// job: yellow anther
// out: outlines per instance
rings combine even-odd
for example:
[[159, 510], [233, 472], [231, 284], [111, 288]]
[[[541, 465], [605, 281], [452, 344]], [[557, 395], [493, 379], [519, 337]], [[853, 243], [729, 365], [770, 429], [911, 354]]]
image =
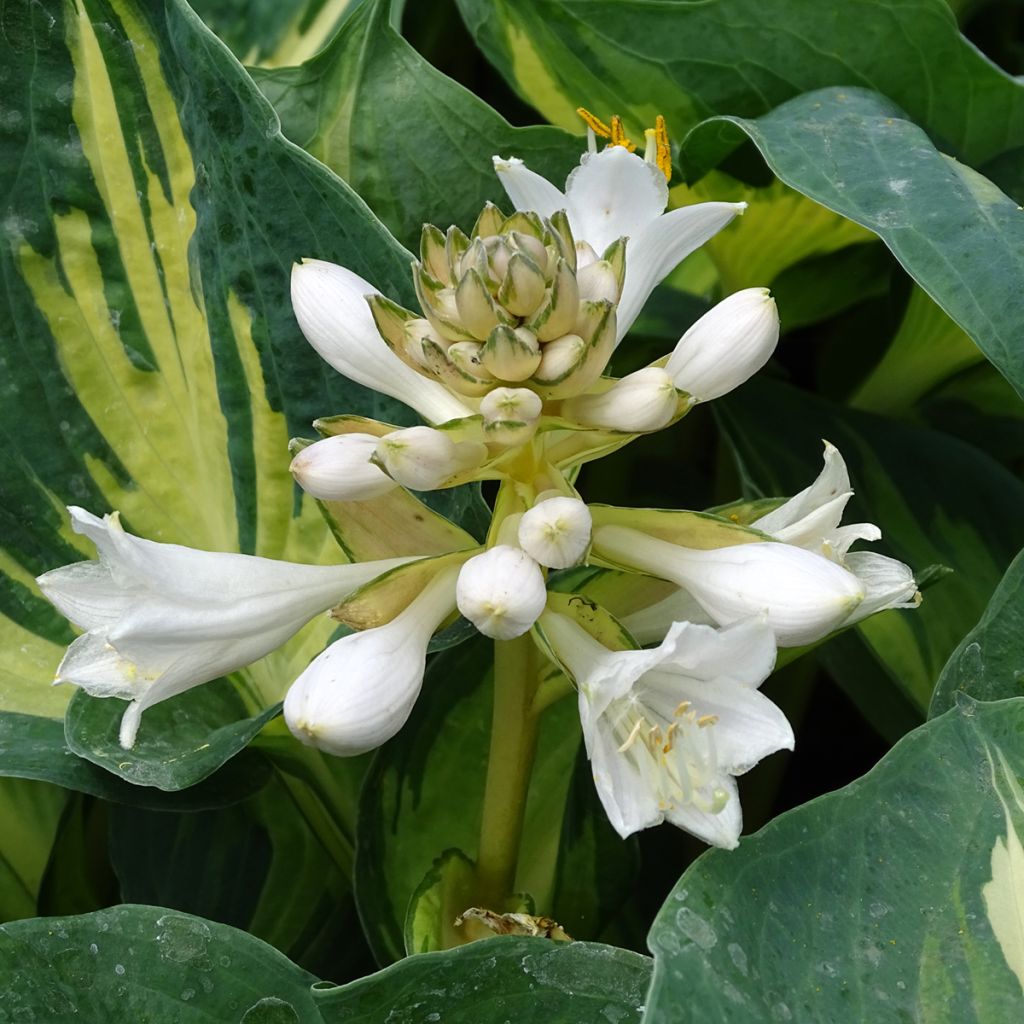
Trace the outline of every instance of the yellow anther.
[[662, 731], [657, 725], [653, 725], [647, 735], [647, 744], [652, 753], [655, 753], [662, 743]]
[[637, 147], [630, 141], [623, 126], [623, 119], [616, 114], [611, 117], [611, 137], [608, 145], [620, 145], [631, 154]]
[[673, 713], [673, 717], [680, 717], [690, 708], [691, 702], [683, 699], [675, 709]]
[[581, 107], [576, 110], [577, 114], [584, 122], [598, 137], [605, 138], [611, 138], [612, 134], [612, 129], [585, 108]]
[[668, 181], [671, 177], [672, 170], [671, 159], [671, 152], [665, 120], [662, 115], [657, 115], [655, 123], [655, 137], [657, 148], [657, 165]]
[[719, 721], [719, 717], [717, 715], [710, 714], [699, 717], [696, 721], [698, 727], [703, 728], [714, 725]]

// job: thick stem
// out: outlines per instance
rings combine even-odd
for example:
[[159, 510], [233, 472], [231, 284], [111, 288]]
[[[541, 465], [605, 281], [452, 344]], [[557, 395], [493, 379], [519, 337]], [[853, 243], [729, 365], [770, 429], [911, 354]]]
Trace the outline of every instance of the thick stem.
[[494, 702], [490, 745], [477, 864], [477, 873], [481, 901], [490, 909], [501, 911], [506, 897], [513, 891], [523, 826], [527, 794], [535, 752], [538, 720], [532, 706], [537, 686], [537, 651], [528, 634], [510, 641], [495, 641]]

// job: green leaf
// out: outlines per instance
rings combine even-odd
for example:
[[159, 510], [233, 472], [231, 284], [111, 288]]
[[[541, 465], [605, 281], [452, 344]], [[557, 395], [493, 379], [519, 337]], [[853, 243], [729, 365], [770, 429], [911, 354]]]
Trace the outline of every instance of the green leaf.
[[938, 679], [929, 710], [930, 716], [940, 715], [955, 704], [957, 691], [961, 691], [979, 700], [997, 700], [1010, 697], [1024, 696], [1024, 672], [1022, 668], [1022, 646], [1024, 642], [1024, 551], [1010, 566], [977, 624], [970, 630], [950, 657]]
[[303, 0], [299, 2], [283, 4], [275, 0], [195, 0], [192, 6], [208, 26], [230, 47], [239, 60], [247, 64], [265, 67], [278, 67], [300, 63], [319, 50], [331, 37], [349, 10], [358, 0]]
[[[763, 380], [753, 380], [735, 395], [714, 405], [744, 467], [765, 495], [793, 495], [805, 487], [821, 472], [819, 437], [835, 443], [847, 462], [855, 492], [844, 521], [871, 522], [882, 528], [883, 541], [873, 547], [903, 560], [917, 573], [936, 563], [951, 567], [955, 572], [927, 591], [919, 610], [885, 612], [857, 625], [858, 633], [898, 686], [920, 711], [927, 708], [935, 678], [958, 642], [977, 620], [1019, 546], [1020, 522], [1024, 512], [1024, 485], [983, 452], [946, 435], [840, 407], [796, 389]], [[848, 662], [838, 658], [831, 666], [842, 677]]]
[[855, 0], [823, 6], [820, 0], [719, 0], [715, 4], [678, 0], [456, 0], [468, 27], [486, 54], [521, 96], [554, 123], [583, 133], [575, 110], [581, 103], [606, 120], [613, 113], [623, 114], [634, 137], [661, 112], [677, 138], [709, 114], [724, 113], [755, 117], [798, 94], [831, 85], [870, 87], [892, 98], [935, 137], [969, 162], [983, 161], [1024, 140], [1024, 86], [990, 62], [961, 35], [945, 0]]
[[58, 829], [68, 794], [59, 788], [45, 783], [4, 777], [0, 782], [0, 893], [0, 922], [32, 916], [38, 912], [37, 901], [47, 863]]
[[913, 1020], [952, 1024], [1016, 1020], [1024, 984], [1024, 952], [1017, 918], [1024, 867], [1019, 837], [1024, 836], [1024, 794], [1017, 779], [1024, 773], [1024, 699], [984, 705], [966, 699], [960, 707], [910, 733], [863, 779], [779, 817], [732, 852], [709, 851], [685, 873], [657, 916], [648, 940], [657, 960], [645, 1020], [683, 1020], [695, 1005], [707, 1023], [786, 1020], [889, 1024]]
[[186, 791], [174, 793], [132, 784], [102, 767], [74, 754], [67, 745], [63, 723], [46, 717], [0, 712], [0, 776], [50, 782], [67, 789], [100, 797], [109, 801], [159, 809], [216, 808], [243, 798], [258, 790], [270, 778], [266, 759], [254, 751], [247, 751]]
[[870, 411], [893, 414], [905, 412], [922, 396], [960, 371], [982, 361], [984, 357], [972, 340], [921, 288], [914, 287], [900, 326], [881, 360], [857, 389], [851, 400], [851, 404]]
[[135, 785], [150, 786], [167, 791], [182, 790], [204, 779], [239, 752], [282, 710], [279, 703], [257, 714], [250, 714], [229, 679], [220, 679], [162, 702], [146, 712], [146, 723], [131, 751], [121, 747], [118, 738], [120, 719], [128, 703], [117, 698], [96, 698], [78, 690], [68, 705], [65, 720], [65, 734], [69, 750]]
[[0, 970], [4, 979], [4, 999], [13, 1019], [44, 1020], [174, 1021], [183, 1024], [207, 1024], [211, 1021], [238, 1021], [247, 1024], [321, 1024], [309, 988], [316, 980], [266, 943], [234, 928], [158, 907], [124, 905], [76, 917], [40, 918], [8, 924], [0, 928]]
[[[119, 507], [129, 530], [152, 539], [308, 562], [340, 561], [340, 554], [312, 500], [295, 493], [286, 442], [318, 416], [343, 411], [414, 421], [398, 404], [340, 378], [306, 343], [294, 321], [288, 296], [290, 264], [309, 255], [340, 262], [406, 303], [412, 299], [407, 254], [345, 184], [281, 137], [273, 110], [229, 53], [180, 0], [71, 0], [61, 5], [8, 4], [0, 40], [0, 66], [6, 72], [0, 186], [8, 211], [0, 257], [6, 287], [0, 322], [6, 385], [0, 423], [9, 441], [0, 454], [4, 499], [0, 522], [0, 641], [6, 654], [0, 674], [0, 709], [59, 717], [70, 691], [48, 685], [72, 630], [37, 592], [32, 577], [57, 565], [93, 555], [92, 546], [70, 531], [62, 504], [79, 504], [97, 512]], [[288, 646], [238, 676], [254, 706], [272, 705], [328, 637], [331, 624], [319, 619]]]
[[580, 142], [553, 127], [514, 128], [483, 101], [435, 69], [389, 26], [390, 0], [367, 0], [349, 17], [327, 48], [300, 67], [253, 72], [255, 80], [274, 105], [286, 135], [347, 180], [399, 239], [417, 249], [422, 223], [427, 220], [445, 229], [454, 222], [469, 230], [487, 199], [511, 208], [492, 166], [492, 155], [519, 156], [533, 169], [560, 184], [580, 158]]
[[820, 90], [791, 100], [756, 121], [733, 117], [716, 118], [697, 129], [685, 141], [685, 150], [698, 156], [703, 142], [716, 133], [745, 133], [757, 146], [771, 169], [786, 183], [825, 206], [877, 233], [925, 293], [958, 325], [1024, 396], [1024, 356], [1017, 341], [1020, 323], [1024, 317], [1024, 296], [1018, 284], [1024, 275], [1024, 223], [1019, 206], [980, 174], [937, 150], [923, 129], [912, 123], [898, 107], [876, 93], [854, 88]]
[[277, 776], [256, 796], [227, 808], [199, 813], [167, 813], [124, 807], [112, 808], [110, 827], [110, 855], [124, 902], [163, 906], [243, 929], [275, 947], [304, 968], [324, 977], [348, 977], [366, 970], [372, 962], [366, 944], [360, 941], [351, 888], [351, 847], [340, 849], [333, 836], [319, 833], [320, 823], [306, 813], [307, 805], [296, 800], [307, 795]]
[[378, 973], [336, 989], [317, 988], [312, 994], [325, 1024], [373, 1024], [386, 1020], [394, 1022], [444, 1021], [448, 1024], [502, 1024], [511, 1020], [521, 1024], [594, 1024], [639, 1022], [651, 970], [649, 958], [622, 949], [583, 942], [560, 944], [534, 938], [502, 937], [476, 942], [453, 950], [410, 957]]
[[771, 285], [785, 269], [813, 256], [821, 256], [873, 240], [873, 235], [863, 227], [828, 210], [778, 180], [765, 187], [749, 186], [719, 171], [713, 171], [692, 186], [679, 185], [670, 192], [670, 207], [676, 207], [704, 201], [747, 202], [748, 208], [730, 230], [713, 237], [701, 248], [710, 256], [720, 276], [722, 290], [727, 294], [742, 288]]
[[[436, 655], [429, 664], [421, 695], [401, 734], [379, 750], [363, 783], [359, 810], [355, 873], [356, 896], [367, 937], [378, 961], [386, 963], [404, 956], [405, 924], [410, 902], [441, 854], [456, 847], [472, 860], [477, 850], [492, 715], [491, 643], [480, 637]], [[541, 719], [536, 760], [527, 800], [523, 839], [514, 891], [530, 894], [540, 915], [550, 910], [561, 826], [571, 769], [579, 741], [578, 715], [572, 702], [559, 701]], [[432, 930], [421, 920], [417, 935]]]

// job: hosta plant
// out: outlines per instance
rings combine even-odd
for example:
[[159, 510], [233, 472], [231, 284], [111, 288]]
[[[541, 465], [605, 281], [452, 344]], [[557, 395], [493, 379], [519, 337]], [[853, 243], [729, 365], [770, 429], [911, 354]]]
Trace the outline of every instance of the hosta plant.
[[393, 6], [383, 0], [287, 7], [160, 0], [5, 0], [0, 9], [4, 275], [3, 667], [0, 673], [0, 951], [3, 1019], [298, 1021], [1015, 1021], [1024, 1002], [1024, 704], [1020, 691], [1021, 465], [1024, 86], [971, 42], [1018, 62], [1011, 5], [751, 3], [602, 3], [573, 0]]

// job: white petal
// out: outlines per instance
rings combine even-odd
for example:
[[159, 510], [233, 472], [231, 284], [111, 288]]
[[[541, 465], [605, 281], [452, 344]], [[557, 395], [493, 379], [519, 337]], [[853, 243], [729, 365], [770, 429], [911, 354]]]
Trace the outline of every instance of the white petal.
[[[812, 484], [791, 498], [778, 508], [750, 524], [764, 532], [774, 536], [780, 531], [794, 525], [813, 511], [843, 495], [852, 496], [851, 482], [845, 462], [835, 446], [825, 440], [824, 463], [822, 471]], [[841, 507], [833, 527], [838, 526], [842, 511]]]
[[[835, 548], [834, 538], [846, 506], [853, 492], [848, 491], [835, 497], [816, 508], [812, 508], [790, 525], [777, 529], [764, 531], [780, 541], [821, 554], [827, 554]], [[753, 525], [758, 529], [764, 529], [759, 523]]]
[[493, 161], [494, 168], [505, 191], [517, 211], [533, 211], [544, 217], [549, 217], [557, 211], [566, 209], [567, 205], [566, 196], [557, 187], [535, 172], [529, 170], [521, 159], [515, 157], [505, 158], [494, 156]]
[[664, 214], [632, 234], [627, 245], [624, 287], [617, 310], [617, 340], [621, 341], [632, 325], [654, 288], [687, 256], [724, 227], [746, 207], [744, 203], [707, 202], [683, 207]]
[[847, 553], [845, 560], [846, 567], [858, 577], [867, 594], [843, 625], [848, 625], [861, 620], [879, 611], [892, 608], [913, 608], [919, 606], [921, 598], [910, 567], [900, 561], [874, 552], [860, 551]]
[[378, 332], [365, 297], [379, 291], [347, 268], [325, 261], [307, 260], [292, 267], [291, 296], [296, 318], [303, 333], [317, 352], [338, 371], [352, 380], [404, 402], [432, 422], [440, 422], [472, 415], [472, 410], [441, 385], [422, 376], [403, 363], [389, 348]]
[[676, 623], [669, 631], [664, 644], [667, 654], [663, 667], [685, 673], [695, 679], [708, 681], [722, 679], [753, 690], [759, 687], [774, 669], [777, 653], [772, 630], [762, 617], [752, 617], [718, 630], [691, 623]]
[[586, 749], [591, 763], [596, 789], [611, 824], [622, 838], [659, 823], [664, 819], [655, 795], [644, 783], [627, 758], [618, 753], [618, 745], [610, 731], [604, 727], [602, 718], [592, 719], [585, 710], [586, 698], [581, 691], [580, 708]]
[[131, 593], [113, 580], [109, 566], [95, 561], [82, 561], [58, 568], [39, 576], [36, 581], [46, 598], [72, 623], [82, 629], [94, 629], [115, 623], [131, 602]]
[[724, 774], [716, 781], [716, 787], [729, 794], [726, 804], [720, 812], [716, 814], [700, 810], [692, 805], [685, 805], [674, 808], [666, 814], [667, 820], [713, 846], [726, 849], [733, 849], [738, 846], [742, 825], [742, 812], [737, 787], [734, 778]]
[[662, 600], [620, 618], [622, 624], [640, 645], [662, 642], [674, 623], [679, 622], [714, 625], [714, 621], [687, 591], [682, 588], [678, 588]]
[[[607, 246], [621, 237], [638, 238], [644, 227], [659, 217], [668, 202], [668, 186], [663, 174], [641, 157], [620, 146], [610, 146], [598, 153], [585, 155], [579, 166], [571, 172], [566, 184], [569, 222], [575, 238], [586, 240], [597, 253], [603, 253]], [[632, 253], [632, 245], [627, 245], [627, 272]]]
[[95, 697], [114, 697], [131, 698], [151, 680], [140, 673], [135, 665], [121, 657], [109, 642], [104, 629], [79, 636], [68, 648], [56, 672], [56, 682], [76, 684]]
[[882, 535], [881, 530], [876, 525], [868, 523], [860, 523], [839, 527], [833, 531], [828, 540], [831, 550], [831, 556], [841, 562], [845, 562], [848, 550], [852, 544], [859, 540], [871, 542], [879, 540]]

